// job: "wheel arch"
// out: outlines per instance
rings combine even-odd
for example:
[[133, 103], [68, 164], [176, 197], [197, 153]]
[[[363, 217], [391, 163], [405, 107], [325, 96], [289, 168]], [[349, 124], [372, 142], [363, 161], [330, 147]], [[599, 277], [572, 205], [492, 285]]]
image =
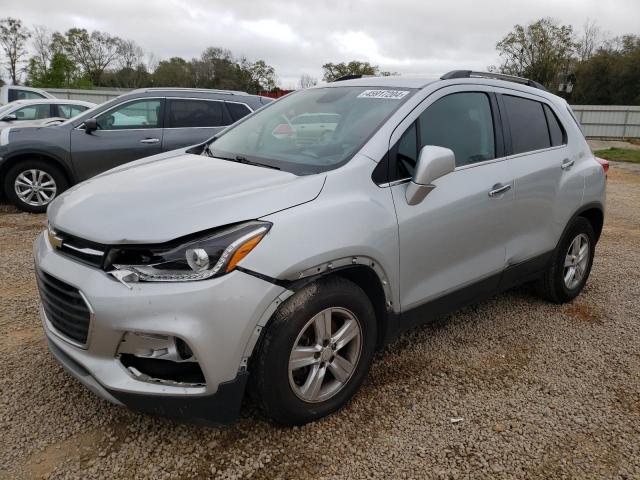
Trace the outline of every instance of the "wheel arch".
[[596, 243], [599, 239], [603, 228], [604, 220], [604, 214], [603, 210], [599, 204], [594, 204], [590, 206], [580, 210], [578, 214], [574, 218], [579, 216], [585, 218], [591, 225], [594, 231], [596, 238]]
[[376, 347], [381, 348], [387, 343], [393, 330], [391, 322], [395, 316], [393, 312], [393, 303], [390, 284], [380, 265], [375, 260], [361, 255], [327, 262], [308, 269], [301, 273], [299, 278], [295, 280], [277, 280], [243, 268], [237, 269], [283, 287], [287, 289], [273, 301], [264, 313], [245, 349], [240, 370], [248, 367], [249, 360], [260, 348], [264, 334], [278, 308], [290, 297], [310, 283], [332, 276], [339, 276], [348, 280], [359, 286], [364, 292], [372, 303], [376, 317], [377, 331]]
[[38, 160], [52, 162], [64, 174], [69, 185], [74, 184], [74, 175], [70, 168], [60, 159], [53, 155], [35, 151], [33, 152], [20, 152], [5, 159], [5, 161], [0, 164], [0, 178], [4, 179], [7, 172], [15, 165], [23, 161], [34, 160]]

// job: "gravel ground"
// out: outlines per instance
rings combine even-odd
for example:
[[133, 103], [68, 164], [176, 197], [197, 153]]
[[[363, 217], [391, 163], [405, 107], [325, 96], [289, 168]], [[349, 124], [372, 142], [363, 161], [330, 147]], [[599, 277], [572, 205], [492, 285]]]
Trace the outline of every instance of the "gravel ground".
[[301, 428], [285, 429], [271, 425], [247, 406], [239, 422], [226, 429], [196, 427], [132, 412], [96, 398], [62, 370], [47, 351], [37, 314], [37, 299], [30, 248], [32, 240], [45, 224], [45, 217], [18, 213], [8, 207], [0, 207], [0, 351], [3, 360], [0, 364], [0, 478], [312, 478], [640, 478], [640, 203], [640, 169], [623, 169], [613, 164], [609, 178], [608, 215], [590, 279], [583, 294], [571, 304], [559, 306], [542, 303], [526, 287], [500, 296], [402, 336], [376, 358], [367, 383], [345, 409], [327, 419]]

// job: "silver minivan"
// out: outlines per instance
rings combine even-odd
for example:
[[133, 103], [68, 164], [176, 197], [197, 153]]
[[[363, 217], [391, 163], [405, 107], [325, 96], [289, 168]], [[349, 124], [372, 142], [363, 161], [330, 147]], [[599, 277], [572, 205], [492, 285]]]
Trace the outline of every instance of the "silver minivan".
[[[43, 324], [51, 352], [78, 380], [103, 398], [135, 409], [205, 423], [228, 423], [236, 417], [247, 389], [269, 418], [283, 424], [304, 424], [341, 408], [365, 380], [375, 351], [408, 328], [519, 284], [534, 281], [541, 296], [555, 303], [569, 302], [585, 287], [603, 222], [606, 174], [592, 154], [567, 103], [528, 79], [457, 70], [436, 80], [395, 77], [350, 79], [295, 92], [248, 116], [201, 145], [156, 155], [111, 170], [71, 188], [48, 206], [49, 228], [36, 240], [34, 250]], [[322, 135], [298, 137], [291, 120], [321, 114], [336, 123]]]

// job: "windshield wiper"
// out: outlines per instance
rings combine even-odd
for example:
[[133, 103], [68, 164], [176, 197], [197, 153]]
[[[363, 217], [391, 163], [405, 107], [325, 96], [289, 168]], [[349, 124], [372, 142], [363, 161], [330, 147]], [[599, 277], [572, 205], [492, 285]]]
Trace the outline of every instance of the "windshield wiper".
[[212, 154], [210, 150], [207, 150], [212, 157], [234, 162], [239, 163], [267, 168], [281, 170], [279, 167], [263, 163], [253, 161], [249, 160], [245, 157], [237, 154], [234, 158], [220, 156]]

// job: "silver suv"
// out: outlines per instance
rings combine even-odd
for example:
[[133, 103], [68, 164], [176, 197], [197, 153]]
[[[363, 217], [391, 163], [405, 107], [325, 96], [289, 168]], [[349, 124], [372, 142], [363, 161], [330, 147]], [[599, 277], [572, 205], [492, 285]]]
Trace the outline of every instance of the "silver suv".
[[[351, 79], [296, 92], [259, 110], [200, 146], [160, 154], [111, 170], [74, 187], [54, 201], [48, 209], [49, 229], [37, 238], [34, 249], [43, 323], [51, 352], [79, 380], [104, 399], [136, 409], [206, 423], [226, 423], [236, 418], [247, 387], [267, 416], [282, 424], [304, 424], [343, 407], [366, 377], [375, 351], [407, 328], [519, 284], [534, 281], [543, 297], [555, 303], [571, 301], [585, 286], [603, 223], [605, 173], [593, 156], [566, 102], [526, 79], [456, 70], [437, 80], [396, 77]], [[322, 134], [302, 135], [292, 120], [320, 114], [330, 123]]]

